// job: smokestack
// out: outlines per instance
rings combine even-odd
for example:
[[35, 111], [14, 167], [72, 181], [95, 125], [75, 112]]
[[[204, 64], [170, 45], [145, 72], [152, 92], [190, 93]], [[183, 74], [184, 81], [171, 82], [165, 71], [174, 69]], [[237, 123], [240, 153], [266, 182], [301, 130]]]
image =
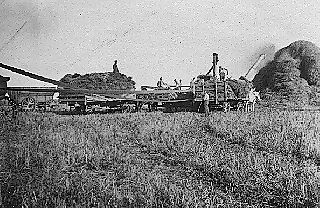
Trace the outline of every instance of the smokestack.
[[218, 59], [218, 55], [217, 53], [213, 53], [213, 76], [217, 79], [215, 80], [220, 80], [220, 77], [218, 68], [217, 64], [219, 60]]

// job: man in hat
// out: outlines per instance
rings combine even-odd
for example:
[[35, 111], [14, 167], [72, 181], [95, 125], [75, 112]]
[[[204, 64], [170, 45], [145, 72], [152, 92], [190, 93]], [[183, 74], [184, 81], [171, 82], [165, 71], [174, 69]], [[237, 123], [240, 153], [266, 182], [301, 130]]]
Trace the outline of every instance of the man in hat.
[[205, 114], [205, 116], [209, 116], [209, 99], [210, 99], [209, 95], [205, 90], [203, 99]]
[[195, 94], [195, 76], [190, 82], [190, 88], [192, 91], [194, 96]]
[[179, 82], [175, 79], [174, 78], [175, 88], [173, 89], [178, 90], [179, 88]]
[[219, 70], [220, 78], [221, 81], [225, 81], [226, 79], [226, 75], [228, 75], [228, 70], [225, 68], [221, 68], [223, 67], [219, 66]]

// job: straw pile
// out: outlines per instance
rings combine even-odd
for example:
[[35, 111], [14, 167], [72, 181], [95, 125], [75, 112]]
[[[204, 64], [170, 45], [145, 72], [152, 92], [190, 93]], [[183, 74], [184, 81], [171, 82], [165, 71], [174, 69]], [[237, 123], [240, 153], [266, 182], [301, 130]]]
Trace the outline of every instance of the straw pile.
[[[226, 88], [227, 98], [230, 99], [242, 98], [246, 98], [248, 93], [252, 87], [252, 83], [250, 81], [243, 79], [240, 78], [239, 80], [231, 79], [227, 79], [226, 82]], [[214, 91], [215, 87], [215, 80], [212, 76], [202, 75], [198, 75], [196, 82], [195, 80], [196, 92], [197, 92], [202, 92], [203, 80], [207, 80], [205, 81], [204, 81], [207, 88], [204, 89], [208, 91], [208, 92], [213, 91]], [[224, 99], [224, 83], [222, 82], [218, 82], [217, 87], [218, 97], [222, 99]], [[211, 94], [209, 93], [210, 96], [214, 96], [214, 93]], [[200, 93], [199, 93], [199, 98], [200, 96], [201, 98]]]
[[113, 73], [110, 72], [106, 73], [95, 73], [82, 75], [75, 73], [77, 74], [68, 74], [63, 77], [60, 81], [65, 83], [68, 84], [73, 87], [78, 88], [93, 90], [134, 90], [135, 88], [135, 83], [132, 79], [132, 77], [127, 77], [126, 75], [119, 73]]
[[311, 92], [310, 93], [309, 101], [310, 105], [319, 106], [320, 106], [320, 87], [315, 86], [311, 86], [310, 89]]
[[230, 86], [237, 98], [246, 98], [246, 97], [248, 93], [252, 87], [252, 83], [244, 80], [239, 80], [229, 79], [228, 81], [227, 79], [227, 84]]
[[253, 83], [256, 89], [262, 92], [262, 97], [275, 103], [288, 106], [304, 106], [308, 104], [313, 104], [317, 103], [318, 95], [317, 97], [318, 88], [320, 85], [320, 49], [313, 43], [306, 41], [296, 41], [288, 46], [279, 50], [274, 56], [274, 60], [270, 62], [263, 68], [259, 72], [254, 78]]

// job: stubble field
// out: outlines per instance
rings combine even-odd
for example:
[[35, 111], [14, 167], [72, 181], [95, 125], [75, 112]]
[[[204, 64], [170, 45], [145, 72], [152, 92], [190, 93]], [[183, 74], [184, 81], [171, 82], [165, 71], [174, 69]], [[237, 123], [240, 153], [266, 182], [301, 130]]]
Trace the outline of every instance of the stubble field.
[[0, 164], [1, 206], [8, 207], [15, 205], [26, 207], [318, 207], [320, 200], [320, 140], [320, 112], [303, 112], [268, 110], [248, 113], [234, 112], [227, 113], [215, 112], [208, 117], [194, 113], [177, 113], [173, 114], [155, 113], [145, 113], [65, 116], [47, 113], [20, 113], [15, 121], [2, 117], [0, 125], [0, 143], [1, 151]]

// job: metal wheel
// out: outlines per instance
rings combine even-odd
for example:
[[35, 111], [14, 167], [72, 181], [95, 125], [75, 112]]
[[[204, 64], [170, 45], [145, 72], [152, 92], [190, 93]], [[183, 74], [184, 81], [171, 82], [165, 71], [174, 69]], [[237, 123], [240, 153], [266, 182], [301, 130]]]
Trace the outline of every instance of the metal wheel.
[[254, 108], [255, 104], [254, 102], [249, 102], [248, 105], [248, 112], [253, 112], [255, 110], [255, 106]]
[[129, 104], [124, 104], [122, 107], [122, 112], [125, 113], [130, 113], [134, 111], [134, 106]]
[[171, 108], [171, 110], [173, 113], [178, 112], [178, 107], [174, 105], [172, 105]]
[[237, 111], [244, 111], [245, 109], [244, 103], [240, 102], [238, 102], [237, 105]]
[[57, 108], [57, 102], [53, 99], [49, 100], [47, 100], [46, 103], [46, 110], [53, 110], [56, 106]]
[[31, 97], [27, 97], [23, 99], [21, 103], [22, 106], [22, 110], [30, 111], [34, 110], [36, 106], [36, 102], [34, 98]]
[[231, 108], [230, 104], [228, 102], [224, 102], [223, 107], [223, 112], [229, 112]]

